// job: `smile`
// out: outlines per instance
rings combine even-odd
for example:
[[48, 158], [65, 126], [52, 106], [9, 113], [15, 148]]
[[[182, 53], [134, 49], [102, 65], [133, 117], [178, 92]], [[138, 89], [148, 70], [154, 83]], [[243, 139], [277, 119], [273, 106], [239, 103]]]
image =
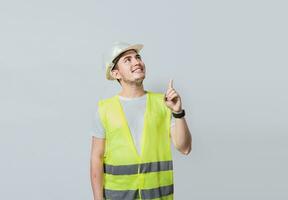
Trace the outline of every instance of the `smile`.
[[135, 72], [139, 73], [137, 72], [143, 72], [143, 70], [139, 68], [140, 69], [137, 69], [131, 72], [135, 73], [133, 72]]

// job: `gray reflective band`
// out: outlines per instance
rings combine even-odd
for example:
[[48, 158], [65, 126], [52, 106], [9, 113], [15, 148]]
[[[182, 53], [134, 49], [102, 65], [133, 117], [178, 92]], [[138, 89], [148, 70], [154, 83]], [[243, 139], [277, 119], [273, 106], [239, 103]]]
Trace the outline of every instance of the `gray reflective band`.
[[[119, 166], [104, 164], [104, 173], [116, 175], [126, 175], [137, 174], [138, 172], [138, 164], [128, 165], [117, 165]], [[140, 173], [156, 172], [161, 171], [173, 170], [173, 165], [172, 160], [168, 161], [164, 161], [156, 162], [144, 163], [140, 164]]]
[[133, 200], [139, 198], [139, 194], [138, 190], [114, 190], [104, 189], [104, 190], [103, 194], [105, 199], [118, 200]]
[[116, 175], [124, 175], [137, 174], [138, 172], [138, 164], [132, 165], [121, 165], [117, 166], [104, 164], [104, 173]]
[[[104, 189], [104, 191], [103, 193], [105, 198], [113, 200], [133, 200], [139, 198], [139, 190], [114, 190]], [[164, 186], [156, 188], [150, 189], [140, 190], [142, 199], [150, 199], [162, 197], [172, 194], [174, 189], [173, 184], [172, 185]]]
[[140, 165], [140, 172], [143, 173], [152, 172], [163, 171], [172, 170], [173, 168], [173, 166], [172, 161], [160, 161], [162, 162], [157, 162], [145, 163]]
[[174, 191], [173, 183], [172, 185], [159, 187], [160, 188], [155, 188], [151, 189], [141, 190], [141, 193], [142, 199], [150, 199], [162, 197], [168, 195], [173, 194], [173, 189]]

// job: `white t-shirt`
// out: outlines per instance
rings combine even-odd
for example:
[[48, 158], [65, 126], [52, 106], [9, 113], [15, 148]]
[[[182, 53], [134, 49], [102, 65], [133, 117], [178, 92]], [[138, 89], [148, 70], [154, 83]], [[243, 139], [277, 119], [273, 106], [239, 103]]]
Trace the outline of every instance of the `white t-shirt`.
[[[142, 95], [142, 96], [134, 98], [129, 98], [118, 95], [119, 99], [124, 111], [133, 140], [139, 154], [141, 154], [141, 146], [140, 144], [141, 138], [144, 122], [144, 115], [146, 107], [146, 99], [147, 95], [146, 94]], [[97, 138], [105, 138], [105, 130], [101, 122], [100, 117], [98, 112], [98, 108], [96, 108], [96, 113], [92, 124], [92, 128], [90, 134], [91, 136], [95, 136]], [[175, 125], [175, 119], [174, 119], [171, 114], [171, 127]]]

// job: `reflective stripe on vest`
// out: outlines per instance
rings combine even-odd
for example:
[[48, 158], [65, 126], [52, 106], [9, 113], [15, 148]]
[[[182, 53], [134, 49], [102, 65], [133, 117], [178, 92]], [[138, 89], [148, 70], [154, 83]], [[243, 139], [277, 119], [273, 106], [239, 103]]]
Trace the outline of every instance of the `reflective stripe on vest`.
[[133, 200], [139, 198], [139, 190], [116, 190], [104, 189], [104, 190], [103, 194], [105, 199], [118, 200]]
[[104, 164], [104, 172], [108, 174], [119, 175], [126, 175], [137, 174], [138, 172], [138, 168], [140, 165], [140, 173], [156, 172], [161, 171], [173, 170], [173, 165], [172, 160], [170, 161], [163, 161], [146, 163], [129, 165], [122, 165], [116, 166], [112, 165]]
[[[109, 199], [116, 200], [131, 200], [139, 198], [139, 190], [114, 190], [104, 189], [104, 197]], [[149, 199], [158, 198], [172, 194], [173, 194], [174, 187], [173, 183], [172, 185], [164, 186], [156, 188], [150, 189], [141, 190], [141, 195], [142, 199]]]

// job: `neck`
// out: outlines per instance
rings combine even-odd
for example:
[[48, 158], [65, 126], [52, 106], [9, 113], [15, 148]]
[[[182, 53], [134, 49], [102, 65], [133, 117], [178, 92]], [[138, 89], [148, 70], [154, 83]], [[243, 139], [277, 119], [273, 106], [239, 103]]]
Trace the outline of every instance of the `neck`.
[[118, 95], [129, 98], [134, 98], [142, 96], [145, 94], [146, 94], [146, 92], [143, 87], [143, 84], [139, 85], [131, 85], [128, 87], [122, 87], [122, 90]]

